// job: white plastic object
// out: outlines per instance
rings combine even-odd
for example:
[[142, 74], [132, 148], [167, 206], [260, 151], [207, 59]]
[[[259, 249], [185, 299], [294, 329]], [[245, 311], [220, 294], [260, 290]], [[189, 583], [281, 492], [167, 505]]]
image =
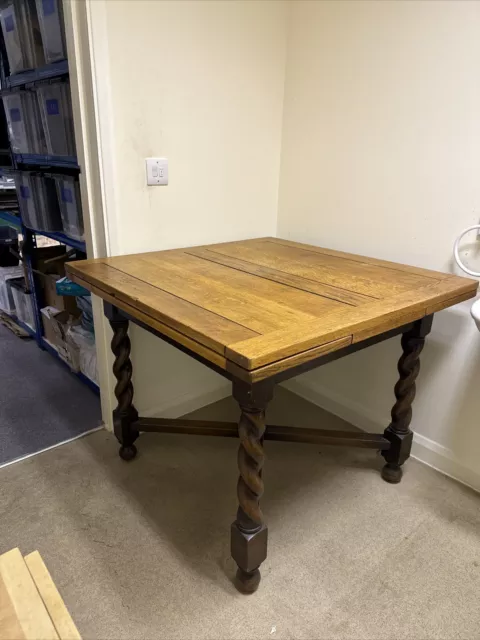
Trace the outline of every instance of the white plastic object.
[[94, 335], [84, 329], [79, 325], [72, 325], [67, 332], [67, 342], [76, 346], [79, 353], [79, 359], [80, 371], [91, 380], [98, 383], [96, 348]]
[[62, 0], [36, 0], [37, 11], [42, 37], [43, 46], [45, 57], [47, 63], [52, 63], [66, 58], [66, 53], [65, 40], [63, 31]]
[[463, 271], [472, 276], [480, 278], [480, 272], [476, 272], [470, 269], [464, 265], [460, 258], [459, 253], [459, 245], [461, 240], [467, 233], [480, 228], [480, 223], [469, 227], [464, 230], [458, 237], [455, 242], [454, 247], [454, 256], [456, 261], [458, 265]]
[[474, 303], [471, 308], [471, 314], [474, 320], [478, 330], [480, 331], [480, 299], [479, 299], [474, 302]]

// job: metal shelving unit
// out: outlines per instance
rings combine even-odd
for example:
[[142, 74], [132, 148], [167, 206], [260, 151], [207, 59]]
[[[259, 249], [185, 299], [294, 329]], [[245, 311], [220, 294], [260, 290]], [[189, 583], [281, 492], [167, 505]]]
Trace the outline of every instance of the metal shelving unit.
[[[72, 373], [98, 394], [99, 389], [97, 384], [80, 372], [76, 373], [71, 371], [68, 364], [62, 358], [57, 349], [44, 338], [40, 309], [40, 296], [37, 290], [30, 257], [27, 250], [25, 257], [30, 289], [33, 296], [35, 323], [35, 330], [19, 320], [14, 314], [6, 314], [35, 339], [39, 347], [47, 351], [56, 358]], [[0, 92], [0, 96], [14, 88], [37, 86], [37, 83], [57, 77], [68, 76], [69, 72], [67, 59], [38, 68], [25, 71], [8, 76], [4, 72], [4, 65], [1, 64], [0, 74], [3, 88]], [[5, 173], [12, 170], [23, 170], [32, 169], [49, 171], [53, 168], [63, 170], [68, 176], [80, 172], [77, 157], [28, 154], [15, 154], [11, 153], [13, 166], [4, 167]], [[32, 248], [36, 246], [36, 235], [44, 236], [82, 252], [86, 253], [85, 243], [60, 232], [51, 232], [27, 228], [23, 224], [20, 216], [10, 211], [0, 211], [0, 219], [19, 230], [24, 238], [25, 246]]]
[[[74, 375], [75, 375], [94, 391], [98, 394], [100, 389], [95, 382], [80, 372], [72, 372], [67, 364], [60, 355], [57, 349], [46, 340], [43, 336], [43, 327], [40, 312], [40, 304], [33, 274], [30, 258], [27, 256], [25, 260], [29, 278], [29, 282], [33, 297], [33, 301], [35, 320], [35, 327], [34, 329], [19, 320], [15, 314], [12, 314], [2, 311], [35, 339], [39, 347], [49, 352], [52, 356], [56, 358]], [[69, 237], [62, 233], [45, 232], [28, 229], [24, 227], [19, 216], [11, 212], [0, 210], [0, 219], [19, 230], [22, 234], [28, 243], [35, 243], [35, 235], [43, 235], [62, 243], [85, 252], [85, 243]]]

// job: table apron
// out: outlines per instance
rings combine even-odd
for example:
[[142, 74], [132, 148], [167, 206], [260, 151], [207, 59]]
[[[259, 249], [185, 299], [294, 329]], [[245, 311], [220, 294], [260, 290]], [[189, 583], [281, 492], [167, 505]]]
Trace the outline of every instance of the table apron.
[[[389, 339], [410, 330], [415, 322], [411, 322], [356, 343], [353, 343], [347, 346], [305, 362], [286, 370], [278, 372], [267, 378], [270, 382], [277, 383], [281, 382], [358, 351]], [[224, 369], [168, 336], [165, 335], [119, 308], [115, 307], [117, 313], [125, 319], [140, 327], [178, 349], [217, 373], [230, 380], [241, 379], [248, 383], [249, 370], [244, 370], [232, 362], [232, 370]], [[105, 310], [114, 306], [104, 301]]]

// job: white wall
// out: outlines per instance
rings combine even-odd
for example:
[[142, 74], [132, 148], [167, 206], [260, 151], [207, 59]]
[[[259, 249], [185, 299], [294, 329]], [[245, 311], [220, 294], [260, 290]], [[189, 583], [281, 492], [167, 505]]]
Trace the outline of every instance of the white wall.
[[[477, 223], [480, 215], [480, 37], [480, 4], [473, 2], [355, 2], [293, 2], [288, 45], [279, 205], [278, 236], [444, 271], [452, 271], [452, 243], [462, 228]], [[468, 302], [438, 314], [423, 357], [412, 426], [418, 435], [413, 453], [480, 489], [480, 338], [470, 318]], [[290, 387], [363, 427], [381, 430], [388, 424], [400, 346], [397, 338], [298, 378]]]
[[[265, 235], [275, 235], [276, 228], [285, 60], [287, 4], [283, 2], [147, 1], [94, 0], [89, 3], [90, 46], [96, 78], [97, 113], [102, 160], [107, 255], [118, 255]], [[229, 392], [229, 386], [222, 378], [135, 326], [132, 331], [132, 357], [134, 368], [135, 404], [142, 414], [174, 414], [204, 404]], [[146, 187], [145, 157], [166, 156], [169, 161], [169, 185], [165, 187]]]

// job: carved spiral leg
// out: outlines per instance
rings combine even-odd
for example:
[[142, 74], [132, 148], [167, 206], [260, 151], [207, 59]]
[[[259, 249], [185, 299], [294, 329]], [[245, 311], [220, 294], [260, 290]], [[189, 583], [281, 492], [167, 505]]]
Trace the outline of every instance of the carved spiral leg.
[[433, 317], [429, 316], [416, 322], [411, 330], [403, 334], [401, 341], [403, 353], [398, 363], [398, 370], [400, 377], [394, 388], [396, 400], [391, 412], [392, 421], [383, 434], [391, 442], [391, 448], [381, 453], [387, 462], [382, 471], [383, 479], [391, 483], [399, 483], [403, 475], [402, 466], [409, 457], [413, 438], [413, 434], [409, 427], [412, 417], [412, 405], [416, 392], [416, 381], [420, 368], [420, 362], [419, 357], [425, 342], [425, 337], [430, 331]]
[[236, 581], [237, 588], [244, 593], [253, 593], [258, 587], [261, 578], [259, 567], [266, 557], [268, 532], [260, 506], [260, 500], [264, 491], [262, 472], [265, 458], [263, 447], [263, 441], [265, 430], [265, 411], [266, 405], [271, 396], [271, 387], [261, 389], [259, 394], [250, 389], [234, 384], [234, 395], [240, 403], [241, 413], [238, 427], [240, 442], [238, 458], [239, 477], [237, 487], [238, 505], [237, 516], [231, 530], [231, 553], [238, 566]]
[[114, 432], [121, 445], [119, 452], [120, 457], [127, 461], [131, 460], [136, 456], [137, 450], [134, 443], [139, 434], [133, 425], [138, 419], [138, 414], [133, 405], [132, 364], [130, 358], [131, 347], [128, 332], [128, 320], [121, 317], [112, 306], [108, 315], [114, 333], [111, 344], [111, 349], [115, 356], [113, 367], [113, 372], [117, 380], [114, 393], [117, 399], [117, 406], [113, 413]]

